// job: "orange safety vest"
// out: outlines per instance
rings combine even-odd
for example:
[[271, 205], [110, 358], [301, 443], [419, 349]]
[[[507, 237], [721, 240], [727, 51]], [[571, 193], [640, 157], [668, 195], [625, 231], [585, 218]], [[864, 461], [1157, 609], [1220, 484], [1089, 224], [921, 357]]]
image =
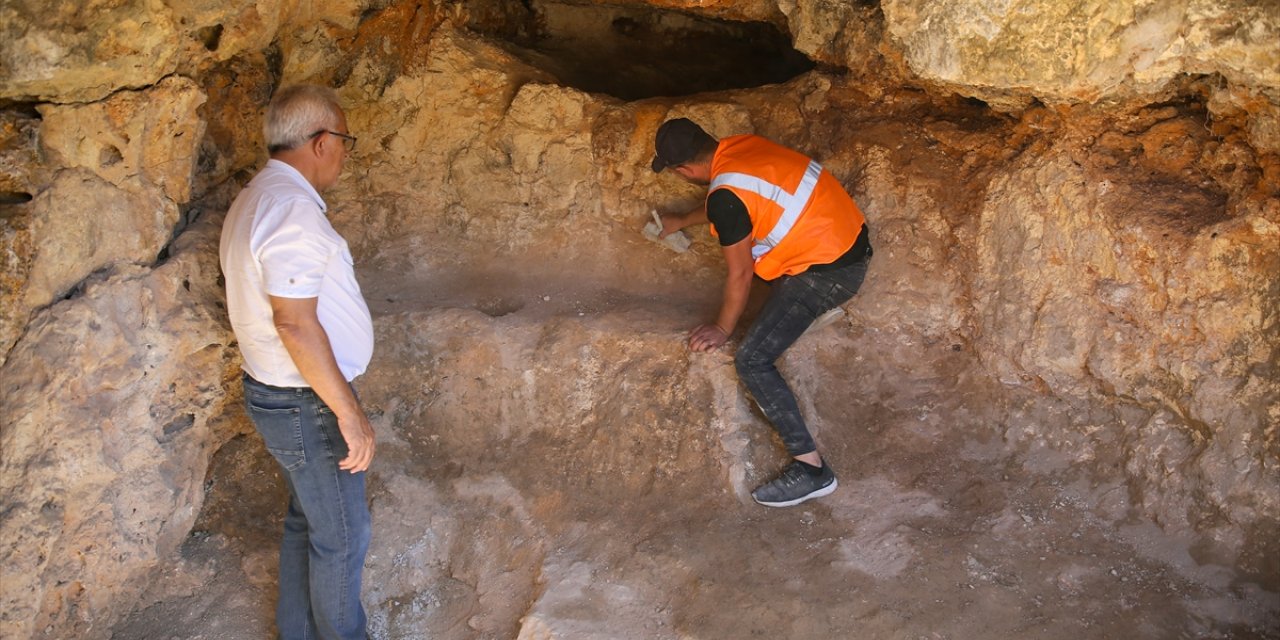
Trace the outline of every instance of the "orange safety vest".
[[858, 239], [865, 217], [838, 181], [818, 164], [802, 154], [755, 135], [739, 135], [721, 139], [713, 158], [708, 196], [717, 189], [728, 188], [746, 205], [752, 225], [754, 272], [765, 280], [801, 273], [811, 266], [831, 263], [848, 251]]

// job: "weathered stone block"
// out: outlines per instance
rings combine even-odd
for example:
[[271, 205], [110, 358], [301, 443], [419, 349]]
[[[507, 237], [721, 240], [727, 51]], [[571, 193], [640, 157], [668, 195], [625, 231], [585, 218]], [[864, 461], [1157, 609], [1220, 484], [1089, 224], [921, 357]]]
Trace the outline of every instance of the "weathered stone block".
[[61, 167], [87, 169], [121, 189], [136, 191], [155, 186], [171, 201], [182, 204], [190, 199], [196, 152], [206, 127], [197, 112], [206, 97], [194, 81], [174, 75], [145, 90], [119, 92], [104, 100], [90, 104], [68, 106], [42, 105], [41, 143], [50, 163]]
[[91, 273], [117, 263], [148, 264], [156, 260], [160, 250], [168, 241], [178, 217], [177, 205], [150, 189], [128, 191], [120, 189], [83, 169], [70, 169], [59, 173], [49, 188], [38, 195], [30, 204], [31, 240], [35, 249], [29, 278], [25, 288], [24, 303], [29, 310], [41, 307], [62, 296]]
[[208, 460], [225, 435], [213, 432], [208, 421], [222, 413], [238, 365], [229, 328], [217, 306], [216, 227], [209, 225], [184, 240], [192, 247], [155, 270], [124, 265], [88, 283], [82, 295], [39, 312], [1, 370], [0, 405], [0, 495], [6, 507], [0, 518], [0, 572], [0, 636], [29, 638], [104, 637], [115, 617], [126, 613], [151, 568], [174, 551], [194, 522], [203, 497], [202, 485]]
[[1280, 37], [1280, 7], [1273, 2], [1190, 0], [1173, 2], [1076, 0], [1071, 2], [1042, 2], [1026, 0], [998, 3], [975, 1], [939, 3], [919, 0], [886, 0], [882, 4], [888, 35], [902, 51], [909, 67], [923, 78], [997, 104], [1015, 105], [1033, 96], [1047, 102], [1085, 102], [1132, 93], [1154, 93], [1179, 73], [1221, 73], [1232, 81], [1280, 91], [1280, 51], [1273, 45]]
[[143, 87], [154, 83], [175, 70], [185, 39], [163, 0], [137, 0], [104, 4], [85, 0], [51, 3], [35, 0], [15, 0], [0, 7], [0, 98], [65, 102], [95, 101], [123, 87]]

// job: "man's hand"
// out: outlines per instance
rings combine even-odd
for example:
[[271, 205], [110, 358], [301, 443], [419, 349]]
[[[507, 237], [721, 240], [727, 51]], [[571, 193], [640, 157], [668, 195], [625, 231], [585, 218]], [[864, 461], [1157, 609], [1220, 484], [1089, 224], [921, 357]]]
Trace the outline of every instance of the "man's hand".
[[354, 473], [365, 471], [369, 466], [374, 454], [375, 447], [374, 432], [369, 421], [361, 409], [355, 414], [356, 420], [346, 420], [339, 418], [338, 423], [339, 428], [348, 448], [348, 456], [339, 462], [339, 468]]
[[705, 207], [705, 203], [687, 213], [663, 213], [659, 215], [662, 228], [659, 233], [659, 238], [664, 238], [671, 234], [684, 228], [701, 224], [708, 224]]
[[696, 352], [704, 352], [714, 350], [727, 342], [729, 335], [724, 329], [715, 324], [705, 324], [697, 327], [691, 331], [688, 342], [690, 349]]
[[683, 214], [663, 213], [659, 215], [661, 223], [661, 229], [658, 235], [659, 238], [663, 238], [682, 229], [685, 225]]

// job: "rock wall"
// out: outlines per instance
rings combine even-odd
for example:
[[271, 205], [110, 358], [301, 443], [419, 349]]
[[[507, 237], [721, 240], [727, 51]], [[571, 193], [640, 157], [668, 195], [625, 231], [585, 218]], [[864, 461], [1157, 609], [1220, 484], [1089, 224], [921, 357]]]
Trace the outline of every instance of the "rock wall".
[[[1101, 511], [1136, 514], [1206, 539], [1224, 562], [1266, 571], [1280, 514], [1276, 422], [1280, 417], [1280, 290], [1280, 171], [1274, 4], [1240, 2], [1234, 11], [1199, 1], [1177, 4], [931, 3], [806, 0], [773, 3], [631, 2], [786, 25], [799, 48], [826, 66], [781, 86], [630, 103], [574, 90], [464, 26], [513, 19], [500, 2], [296, 2], [124, 3], [96, 12], [65, 2], [54, 15], [34, 2], [0, 6], [0, 101], [0, 190], [33, 196], [29, 203], [0, 204], [2, 366], [0, 565], [4, 572], [0, 636], [99, 637], [134, 606], [142, 582], [171, 555], [201, 507], [203, 474], [215, 449], [245, 423], [219, 417], [235, 408], [237, 360], [221, 305], [216, 264], [217, 213], [264, 158], [258, 124], [262, 107], [279, 82], [314, 81], [337, 85], [360, 143], [342, 182], [329, 195], [335, 223], [351, 242], [383, 335], [378, 358], [423, 348], [422, 383], [401, 391], [402, 373], [368, 381], [397, 424], [417, 421], [417, 408], [393, 400], [429, 391], [452, 357], [493, 358], [500, 376], [449, 401], [439, 438], [477, 452], [486, 440], [523, 437], [502, 420], [502, 402], [554, 403], [565, 425], [582, 425], [607, 389], [539, 375], [536, 364], [578, 358], [591, 380], [660, 378], [674, 354], [642, 359], [621, 335], [660, 299], [667, 323], [706, 314], [721, 276], [715, 243], [699, 233], [689, 254], [668, 254], [638, 236], [650, 210], [695, 204], [699, 192], [646, 169], [653, 132], [666, 117], [688, 114], [721, 135], [753, 131], [806, 150], [846, 184], [872, 220], [876, 266], [840, 330], [877, 343], [877, 365], [917, 385], [948, 383], [932, 364], [941, 352], [972, 351], [1000, 387], [974, 403], [997, 417], [1006, 442], [1031, 470], [1093, 478], [1082, 491]], [[474, 314], [519, 317], [495, 342], [518, 344], [534, 378], [516, 384], [509, 354], [478, 354], [450, 340], [452, 327], [465, 336]], [[609, 432], [599, 425], [529, 432], [567, 446], [601, 447]], [[668, 463], [637, 453], [629, 486], [641, 493]], [[683, 456], [741, 454], [744, 442], [700, 442]], [[796, 365], [798, 377], [828, 374], [848, 363], [816, 358]], [[626, 353], [638, 371], [597, 372], [609, 350]], [[873, 392], [886, 407], [906, 406], [912, 397], [886, 382]], [[417, 578], [378, 564], [396, 580], [375, 595], [387, 602]], [[500, 394], [514, 387], [490, 416], [461, 398]], [[740, 496], [751, 469], [726, 463], [726, 483]], [[662, 397], [673, 412], [706, 399]], [[741, 392], [725, 382], [720, 401], [742, 403]], [[1120, 482], [1127, 498], [1101, 497]], [[482, 553], [450, 542], [450, 554]]]
[[219, 316], [221, 292], [216, 285], [218, 228], [207, 225], [183, 235], [172, 259], [154, 268], [120, 264], [88, 279], [76, 297], [56, 303], [35, 316], [3, 368], [0, 477], [6, 509], [0, 527], [3, 542], [0, 628], [7, 637], [99, 637], [144, 587], [150, 571], [184, 540], [199, 511], [209, 456], [229, 435], [215, 426], [226, 407], [238, 357], [226, 322]]
[[[1064, 144], [1024, 159], [993, 183], [981, 214], [977, 269], [973, 283], [977, 349], [994, 374], [1008, 385], [1040, 387], [1059, 397], [1142, 409], [1136, 424], [1119, 415], [1083, 429], [1105, 431], [1120, 447], [1120, 460], [1130, 476], [1135, 505], [1167, 526], [1203, 530], [1239, 551], [1250, 528], [1269, 523], [1278, 509], [1271, 429], [1276, 411], [1277, 305], [1274, 274], [1280, 266], [1277, 200], [1238, 204], [1230, 218], [1220, 194], [1120, 170], [1098, 171]], [[1099, 453], [1096, 432], [1091, 443], [1068, 455], [1078, 464], [1089, 464]]]
[[911, 68], [927, 79], [992, 90], [1017, 90], [1045, 101], [1092, 101], [1126, 92], [1157, 90], [1178, 73], [1222, 74], [1234, 82], [1274, 91], [1277, 85], [1276, 51], [1269, 44], [1277, 29], [1275, 8], [1271, 3], [1242, 0], [1228, 3], [1195, 1], [1102, 3], [1085, 1], [1057, 3], [1013, 2], [996, 5], [977, 2], [938, 4], [896, 0], [881, 3], [890, 35], [900, 45]]

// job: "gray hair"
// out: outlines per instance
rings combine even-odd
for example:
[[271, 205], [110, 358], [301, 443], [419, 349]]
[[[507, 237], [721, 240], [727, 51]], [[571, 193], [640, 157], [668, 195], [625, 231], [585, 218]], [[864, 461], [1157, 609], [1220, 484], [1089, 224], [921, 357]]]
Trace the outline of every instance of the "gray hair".
[[342, 111], [336, 93], [330, 88], [314, 85], [292, 85], [279, 90], [272, 99], [266, 111], [263, 129], [269, 152], [274, 152], [292, 149], [300, 145], [319, 130], [332, 129], [338, 126]]

